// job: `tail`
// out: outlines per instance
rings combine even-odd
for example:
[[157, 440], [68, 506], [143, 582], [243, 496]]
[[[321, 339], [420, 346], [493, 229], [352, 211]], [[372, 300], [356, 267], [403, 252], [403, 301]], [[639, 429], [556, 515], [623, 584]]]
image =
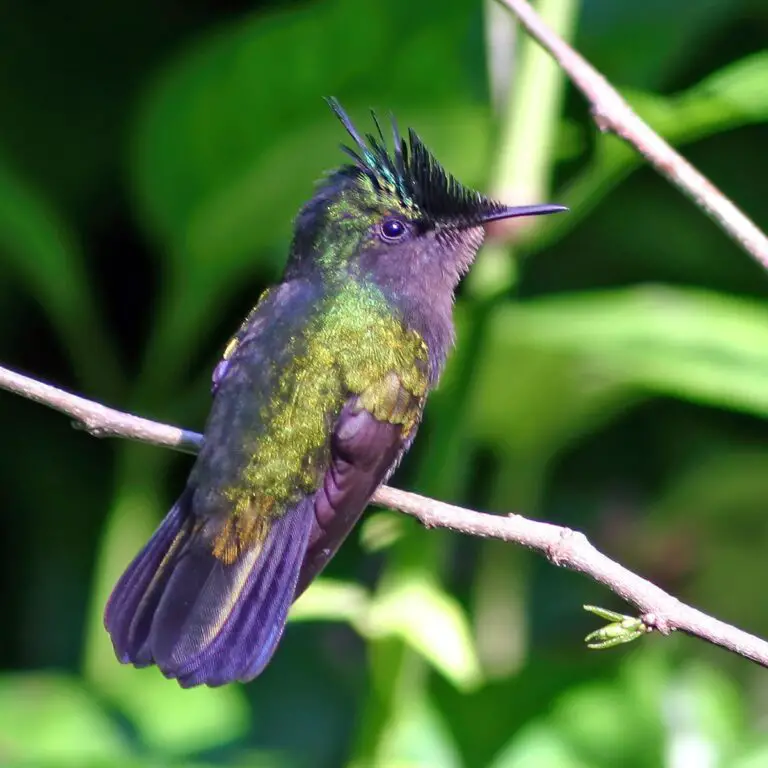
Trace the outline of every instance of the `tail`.
[[105, 610], [105, 623], [119, 661], [141, 667], [156, 664], [166, 677], [177, 679], [182, 688], [198, 685], [219, 686], [236, 680], [247, 681], [257, 676], [269, 662], [280, 639], [295, 591], [314, 516], [311, 499], [300, 503], [275, 520], [261, 548], [245, 551], [230, 565], [215, 557], [205, 530], [191, 511], [192, 492], [187, 489], [116, 585]]

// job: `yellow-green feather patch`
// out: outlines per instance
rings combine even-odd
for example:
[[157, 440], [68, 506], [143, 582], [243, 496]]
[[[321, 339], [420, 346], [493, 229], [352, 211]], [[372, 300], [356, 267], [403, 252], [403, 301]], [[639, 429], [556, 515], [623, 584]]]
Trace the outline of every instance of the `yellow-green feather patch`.
[[225, 492], [234, 513], [217, 538], [214, 553], [226, 562], [240, 551], [240, 547], [260, 545], [265, 535], [264, 525], [254, 523], [282, 515], [290, 504], [318, 488], [330, 460], [330, 438], [336, 418], [350, 395], [358, 395], [360, 403], [378, 418], [402, 425], [405, 436], [415, 427], [427, 389], [427, 346], [419, 334], [407, 328], [394, 316], [378, 289], [349, 281], [339, 293], [325, 300], [325, 304], [293, 344], [295, 353], [291, 365], [281, 376], [275, 394], [263, 407], [262, 420], [267, 427], [264, 433], [244, 447], [250, 456], [238, 484]]

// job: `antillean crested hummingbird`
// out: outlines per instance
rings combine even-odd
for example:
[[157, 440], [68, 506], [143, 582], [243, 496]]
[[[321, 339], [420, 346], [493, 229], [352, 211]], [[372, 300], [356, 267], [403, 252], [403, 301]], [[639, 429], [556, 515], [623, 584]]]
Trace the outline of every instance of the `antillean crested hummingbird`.
[[213, 375], [213, 400], [202, 447], [183, 492], [153, 536], [120, 578], [106, 607], [105, 622], [119, 660], [140, 667], [153, 665], [185, 687], [252, 680], [267, 666], [281, 638], [289, 608], [330, 560], [363, 512], [375, 489], [389, 477], [414, 439], [429, 391], [436, 385], [454, 339], [452, 311], [455, 290], [483, 241], [485, 223], [502, 219], [565, 211], [560, 205], [505, 206], [461, 185], [441, 167], [413, 130], [402, 139], [393, 120], [393, 147], [390, 151], [374, 113], [375, 133], [362, 138], [337, 101], [328, 102], [353, 141], [353, 148], [342, 147], [352, 161], [327, 176], [298, 215], [283, 281], [265, 292], [228, 345]]

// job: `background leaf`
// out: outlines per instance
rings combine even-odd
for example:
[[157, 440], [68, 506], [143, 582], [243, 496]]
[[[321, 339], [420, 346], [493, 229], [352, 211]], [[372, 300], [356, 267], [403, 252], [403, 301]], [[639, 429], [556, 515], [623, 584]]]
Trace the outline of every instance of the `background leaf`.
[[475, 653], [468, 623], [461, 607], [447, 594], [434, 584], [417, 577], [403, 576], [395, 587], [379, 595], [372, 606], [371, 631], [374, 636], [380, 634], [399, 636], [459, 688], [468, 689], [478, 685], [480, 678], [480, 669]]
[[106, 395], [113, 393], [122, 385], [121, 376], [110, 345], [104, 334], [101, 314], [98, 309], [84, 259], [73, 234], [55, 210], [34, 190], [11, 172], [0, 158], [0, 264], [5, 264], [5, 274], [14, 278], [32, 294], [46, 313], [52, 326], [60, 336], [81, 382]]
[[68, 675], [32, 674], [5, 675], [0, 682], [0, 750], [6, 763], [22, 758], [40, 765], [55, 759], [58, 764], [85, 765], [97, 760], [104, 761], [129, 754], [128, 744], [120, 730], [78, 680]]
[[[768, 413], [768, 395], [763, 383], [768, 375], [768, 313], [762, 305], [703, 292], [654, 287], [560, 297], [503, 306], [493, 316], [486, 339], [487, 349], [473, 395], [473, 424], [478, 436], [531, 455], [543, 445], [562, 445], [577, 429], [592, 428], [611, 415], [615, 408], [654, 392], [764, 415]], [[494, 395], [504, 390], [504, 399]]]

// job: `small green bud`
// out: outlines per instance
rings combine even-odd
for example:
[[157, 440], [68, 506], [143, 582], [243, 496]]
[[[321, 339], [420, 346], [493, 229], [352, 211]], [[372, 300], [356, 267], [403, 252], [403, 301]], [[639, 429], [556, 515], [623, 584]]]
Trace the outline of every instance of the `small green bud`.
[[633, 641], [652, 630], [639, 618], [633, 617], [591, 605], [584, 605], [584, 609], [611, 623], [592, 632], [584, 638], [589, 649], [601, 650]]

